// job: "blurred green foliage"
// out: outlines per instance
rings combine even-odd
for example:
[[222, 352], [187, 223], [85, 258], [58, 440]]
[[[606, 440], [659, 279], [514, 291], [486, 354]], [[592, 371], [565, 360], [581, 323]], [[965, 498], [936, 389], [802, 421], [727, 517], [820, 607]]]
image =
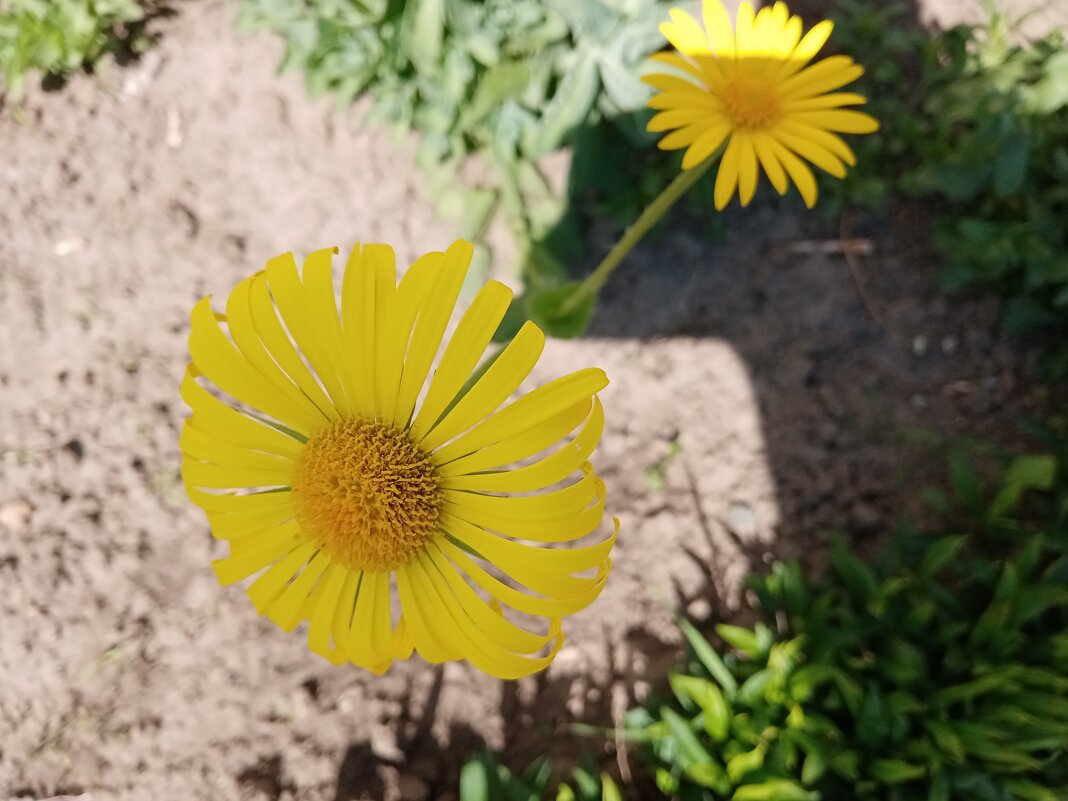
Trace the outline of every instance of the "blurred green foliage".
[[622, 796], [615, 782], [606, 774], [599, 772], [589, 759], [572, 773], [572, 781], [556, 784], [554, 793], [552, 764], [546, 757], [539, 758], [522, 775], [516, 775], [500, 764], [492, 752], [484, 752], [466, 762], [462, 769], [460, 787], [460, 801], [554, 801], [622, 801]]
[[857, 86], [871, 99], [870, 110], [882, 123], [882, 132], [857, 143], [858, 164], [844, 181], [824, 181], [825, 207], [833, 213], [848, 203], [879, 205], [893, 193], [930, 199], [934, 213], [934, 245], [942, 260], [941, 277], [947, 290], [977, 289], [993, 291], [1005, 299], [1004, 326], [1012, 334], [1034, 336], [1048, 345], [1050, 372], [1068, 376], [1068, 200], [1068, 50], [1061, 32], [1017, 45], [1015, 27], [1003, 14], [993, 12], [986, 26], [959, 26], [933, 35], [906, 21], [901, 3], [874, 4], [860, 0], [839, 0], [835, 12], [834, 47], [861, 56], [868, 72]]
[[129, 38], [127, 26], [143, 19], [144, 11], [138, 0], [0, 0], [0, 72], [5, 90], [13, 100], [21, 97], [28, 71], [38, 70], [45, 74], [62, 76], [84, 65], [91, 65], [106, 52], [114, 52], [120, 49], [135, 49], [144, 41], [137, 37]]
[[[281, 34], [287, 44], [283, 67], [303, 70], [311, 93], [332, 92], [344, 103], [366, 93], [372, 99], [372, 117], [420, 134], [418, 161], [429, 173], [428, 187], [445, 211], [460, 218], [458, 235], [477, 240], [483, 236], [490, 218], [501, 208], [506, 212], [522, 253], [521, 271], [529, 288], [556, 287], [567, 275], [560, 261], [582, 250], [578, 226], [563, 221], [568, 199], [551, 189], [535, 162], [567, 143], [578, 148], [570, 193], [594, 190], [606, 195], [621, 193], [614, 209], [625, 216], [641, 204], [641, 193], [659, 190], [637, 180], [643, 163], [632, 154], [652, 141], [644, 129], [648, 88], [638, 81], [648, 55], [665, 44], [658, 28], [670, 3], [660, 0], [549, 0], [537, 3], [515, 0], [241, 0], [241, 21], [245, 27], [271, 29]], [[476, 153], [495, 167], [488, 185], [462, 192], [456, 179], [461, 160]]]
[[872, 567], [856, 557], [839, 539], [832, 548], [830, 573], [818, 581], [805, 581], [797, 564], [778, 565], [770, 575], [752, 579], [764, 620], [752, 628], [718, 625], [715, 631], [730, 649], [723, 656], [688, 622], [681, 624], [691, 649], [685, 668], [669, 677], [674, 699], [630, 712], [631, 737], [645, 743], [663, 794], [686, 801], [713, 799], [757, 801], [1064, 801], [1068, 791], [1068, 438], [1046, 430], [1054, 454], [1019, 457], [1006, 463], [998, 481], [984, 482], [970, 459], [954, 455], [950, 465], [952, 492], [928, 494], [954, 524], [933, 534], [904, 530], [890, 542]]

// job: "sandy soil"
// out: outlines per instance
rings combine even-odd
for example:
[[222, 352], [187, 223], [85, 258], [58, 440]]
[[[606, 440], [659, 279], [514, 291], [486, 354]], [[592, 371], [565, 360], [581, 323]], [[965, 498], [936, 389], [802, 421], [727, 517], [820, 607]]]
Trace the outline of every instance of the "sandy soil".
[[[593, 363], [605, 367], [614, 383], [603, 395], [610, 420], [597, 461], [610, 487], [610, 508], [624, 522], [613, 577], [599, 602], [568, 622], [568, 643], [546, 675], [505, 685], [458, 664], [435, 670], [415, 660], [378, 679], [353, 668], [332, 668], [308, 653], [303, 641], [258, 618], [239, 589], [219, 589], [207, 564], [223, 552], [179, 487], [177, 436], [185, 411], [177, 395], [191, 305], [205, 293], [222, 294], [273, 254], [370, 240], [391, 242], [403, 261], [452, 241], [451, 225], [432, 213], [412, 161], [412, 145], [361, 123], [359, 113], [306, 99], [298, 77], [274, 75], [281, 47], [270, 37], [240, 39], [234, 35], [232, 2], [185, 0], [176, 16], [156, 23], [162, 40], [140, 63], [76, 78], [59, 92], [31, 91], [25, 109], [0, 115], [0, 326], [0, 799], [87, 793], [95, 800], [452, 799], [462, 757], [486, 742], [517, 768], [546, 748], [566, 762], [578, 745], [565, 726], [576, 719], [607, 726], [651, 688], [678, 653], [672, 611], [681, 606], [701, 622], [739, 614], [741, 578], [775, 557], [801, 555], [814, 564], [833, 526], [869, 539], [893, 523], [909, 483], [941, 471], [941, 454], [919, 432], [1009, 438], [1012, 418], [1032, 405], [1024, 383], [1028, 360], [996, 333], [996, 308], [988, 302], [948, 301], [937, 293], [921, 219], [905, 209], [883, 219], [851, 220], [848, 235], [870, 239], [874, 251], [849, 265], [833, 248], [838, 232], [793, 206], [760, 205], [728, 214], [726, 243], [714, 244], [704, 223], [678, 216], [668, 233], [642, 246], [610, 285], [588, 339], [550, 344], [536, 381]], [[593, 238], [606, 247], [613, 233], [598, 227]], [[582, 741], [612, 764], [612, 750]]]

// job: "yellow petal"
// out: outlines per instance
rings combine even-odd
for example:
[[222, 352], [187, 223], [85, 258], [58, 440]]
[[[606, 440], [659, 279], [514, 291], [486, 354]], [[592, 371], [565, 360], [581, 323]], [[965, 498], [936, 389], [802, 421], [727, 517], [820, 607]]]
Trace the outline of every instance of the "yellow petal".
[[274, 529], [257, 534], [254, 538], [247, 538], [231, 543], [231, 556], [213, 562], [212, 567], [220, 583], [225, 586], [247, 578], [288, 553], [300, 543], [300, 531], [295, 521], [289, 521]]
[[819, 51], [827, 41], [833, 29], [833, 22], [825, 20], [819, 23], [809, 30], [793, 49], [777, 74], [780, 80], [792, 75], [803, 68]]
[[585, 608], [602, 592], [609, 574], [611, 562], [607, 557], [600, 563], [597, 575], [589, 580], [588, 588], [583, 592], [562, 598], [532, 596], [507, 585], [484, 570], [460, 548], [443, 537], [434, 539], [433, 544], [479, 586], [497, 600], [522, 613], [550, 617], [561, 617], [575, 613]]
[[768, 133], [755, 133], [752, 138], [755, 153], [764, 171], [768, 176], [772, 184], [780, 195], [784, 195], [788, 188], [788, 179], [782, 166], [775, 154]]
[[493, 413], [519, 386], [532, 370], [544, 349], [545, 335], [534, 323], [528, 321], [482, 376], [457, 404], [427, 435], [420, 444], [427, 450], [433, 450], [467, 430]]
[[[344, 368], [335, 295], [325, 296], [321, 282], [315, 282], [316, 292], [308, 292], [301, 282], [292, 252], [268, 260], [266, 270], [270, 292], [293, 339], [326, 389], [333, 403], [343, 416], [350, 415], [354, 408], [346, 394], [341, 374]], [[335, 249], [328, 249], [310, 253], [305, 260], [305, 269], [314, 275], [316, 266], [321, 270], [331, 258]]]
[[687, 169], [700, 165], [716, 151], [730, 132], [730, 127], [726, 120], [722, 120], [715, 125], [707, 128], [696, 139], [686, 152], [683, 159], [682, 168]]
[[220, 465], [197, 461], [188, 457], [183, 457], [181, 467], [183, 481], [188, 485], [201, 488], [228, 489], [259, 487], [263, 488], [289, 486], [292, 478], [292, 466], [260, 469]]
[[732, 136], [728, 144], [718, 169], [714, 190], [714, 204], [717, 210], [721, 210], [726, 207], [734, 193], [738, 180], [738, 171], [740, 151], [740, 147], [737, 136]]
[[776, 130], [796, 136], [812, 142], [822, 147], [837, 157], [848, 165], [852, 166], [856, 164], [856, 157], [852, 150], [838, 135], [809, 125], [805, 125], [789, 120], [783, 120], [778, 125]]
[[266, 273], [260, 272], [254, 276], [249, 287], [248, 302], [255, 331], [273, 359], [316, 407], [326, 420], [337, 421], [340, 417], [338, 411], [317, 380], [310, 371], [282, 326], [271, 297]]
[[[716, 119], [716, 114], [704, 110], [674, 109], [674, 110], [659, 112], [652, 117], [647, 125], [647, 132], [661, 132], [693, 125], [699, 134], [701, 127], [706, 127], [706, 123]], [[689, 144], [697, 134], [696, 134], [683, 144]]]
[[527, 587], [543, 595], [556, 598], [569, 598], [587, 593], [596, 579], [571, 575], [604, 565], [614, 541], [614, 536], [594, 545], [563, 549], [553, 549], [519, 543], [491, 533], [471, 523], [445, 513], [442, 517], [442, 529], [458, 544], [473, 550], [488, 562]]
[[428, 570], [434, 569], [445, 581], [449, 589], [456, 597], [460, 606], [473, 623], [489, 637], [507, 650], [522, 653], [534, 653], [546, 646], [552, 638], [554, 634], [537, 635], [525, 630], [505, 619], [471, 589], [454, 567], [442, 554], [439, 549], [432, 547], [426, 549], [430, 564], [426, 566]]
[[603, 370], [596, 368], [586, 368], [549, 382], [508, 405], [472, 429], [433, 454], [434, 463], [439, 466], [520, 433], [573, 407], [578, 403], [593, 396], [607, 385], [608, 380]]
[[342, 329], [352, 383], [349, 394], [354, 397], [357, 410], [362, 416], [376, 417], [381, 414], [375, 381], [376, 375], [375, 364], [379, 341], [385, 336], [384, 321], [396, 290], [395, 259], [392, 248], [387, 245], [372, 244], [361, 247], [357, 245], [351, 252], [344, 273], [342, 285]]
[[205, 434], [188, 421], [183, 425], [179, 440], [179, 446], [182, 453], [196, 460], [210, 462], [231, 467], [247, 468], [261, 470], [274, 470], [293, 471], [293, 458], [232, 445]]
[[417, 315], [423, 306], [433, 287], [435, 279], [439, 274], [444, 254], [436, 251], [417, 258], [406, 272], [397, 287], [393, 300], [382, 309], [384, 335], [376, 342], [375, 369], [376, 396], [381, 417], [385, 422], [394, 419], [404, 361]]
[[736, 134], [735, 138], [739, 139], [739, 196], [742, 207], [747, 206], [755, 193], [758, 177], [758, 169], [756, 156], [751, 137], [747, 134]]
[[439, 348], [468, 270], [474, 246], [460, 239], [448, 248], [443, 258], [429, 295], [423, 305], [416, 320], [404, 362], [393, 420], [393, 425], [404, 428], [408, 425], [417, 399]]
[[550, 486], [568, 477], [586, 461], [595, 448], [603, 431], [604, 423], [603, 409], [599, 400], [595, 398], [592, 412], [581, 431], [575, 439], [550, 455], [533, 464], [521, 468], [494, 472], [483, 472], [448, 478], [443, 481], [442, 488], [446, 489], [482, 492], [526, 492]]
[[713, 52], [719, 55], [733, 56], [735, 52], [735, 43], [732, 22], [728, 13], [721, 0], [702, 0], [702, 13], [705, 29]]
[[854, 81], [863, 74], [863, 69], [847, 56], [837, 55], [822, 60], [808, 67], [781, 83], [779, 87], [780, 96], [789, 102], [829, 92]]
[[198, 370], [216, 386], [231, 396], [265, 413], [305, 434], [321, 425], [323, 415], [310, 404], [296, 404], [277, 391], [276, 387], [253, 367], [222, 331], [210, 306], [210, 298], [206, 297], [195, 305], [191, 315], [191, 331], [189, 341], [190, 355]]
[[660, 24], [660, 30], [676, 50], [687, 55], [692, 55], [709, 52], [709, 39], [693, 17], [679, 9], [670, 9], [671, 21]]
[[314, 554], [304, 569], [267, 607], [267, 616], [284, 631], [292, 631], [300, 621], [303, 605], [330, 563], [330, 558], [320, 552]]
[[788, 101], [785, 105], [785, 110], [787, 114], [794, 112], [817, 111], [851, 105], [860, 105], [866, 103], [867, 99], [862, 94], [841, 92], [843, 93], [832, 93]]
[[343, 587], [349, 570], [338, 563], [330, 563], [321, 581], [323, 589], [318, 598], [311, 615], [308, 639], [310, 650], [335, 664], [340, 664], [348, 657], [343, 650], [331, 645], [331, 637], [333, 622]]
[[809, 140], [794, 136], [781, 130], [775, 132], [775, 138], [787, 148], [819, 167], [826, 172], [837, 178], [843, 178], [846, 173], [846, 167], [839, 159], [830, 152]]
[[297, 572], [309, 562], [316, 552], [315, 546], [310, 543], [304, 543], [295, 548], [275, 563], [249, 586], [247, 594], [259, 614], [266, 614], [268, 607], [282, 592], [288, 583], [296, 576]]
[[650, 60], [655, 62], [664, 64], [691, 75], [699, 80], [703, 80], [703, 74], [699, 66], [692, 61], [681, 56], [675, 52], [658, 52], [649, 56]]
[[411, 428], [412, 437], [419, 441], [431, 429], [474, 371], [508, 309], [513, 292], [498, 281], [489, 281], [479, 292], [461, 319], [445, 350], [440, 364], [431, 381], [427, 395]]
[[754, 50], [753, 24], [755, 20], [755, 16], [753, 7], [749, 0], [743, 0], [738, 9], [735, 26], [736, 56], [743, 57], [753, 54]]
[[494, 445], [482, 449], [448, 463], [439, 468], [438, 474], [443, 478], [485, 471], [517, 462], [539, 453], [558, 443], [586, 419], [592, 406], [592, 399], [586, 399], [543, 421], [537, 422]]
[[428, 663], [435, 664], [450, 660], [459, 659], [463, 656], [455, 641], [450, 630], [439, 631], [432, 613], [433, 598], [427, 592], [428, 579], [415, 561], [398, 569], [396, 574], [399, 594], [404, 617], [415, 649]]
[[232, 445], [238, 445], [294, 459], [303, 449], [302, 443], [276, 429], [263, 424], [225, 404], [206, 391], [196, 380], [191, 369], [187, 368], [180, 390], [181, 397], [193, 411], [187, 424], [208, 436]]
[[776, 157], [780, 160], [791, 179], [798, 189], [807, 207], [812, 209], [817, 197], [817, 186], [815, 177], [810, 169], [795, 155], [780, 143], [772, 138], [771, 144]]
[[846, 110], [830, 110], [826, 111], [802, 113], [792, 116], [798, 123], [842, 133], [865, 134], [879, 130], [879, 123], [871, 116], [858, 111]]

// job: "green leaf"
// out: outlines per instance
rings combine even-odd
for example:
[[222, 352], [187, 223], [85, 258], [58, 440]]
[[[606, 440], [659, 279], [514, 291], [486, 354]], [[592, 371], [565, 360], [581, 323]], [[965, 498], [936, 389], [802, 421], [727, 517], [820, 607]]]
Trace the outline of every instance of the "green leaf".
[[738, 682], [716, 651], [693, 625], [683, 617], [679, 623], [679, 627], [693, 650], [693, 654], [705, 667], [711, 677], [719, 683], [728, 698], [732, 698], [738, 690]]
[[445, 30], [445, 9], [444, 0], [406, 0], [401, 25], [401, 45], [409, 59], [419, 71], [427, 74], [436, 73], [441, 54]]
[[601, 772], [602, 796], [602, 801], [623, 801], [622, 795], [618, 787], [612, 778], [607, 773]]
[[742, 786], [737, 789], [732, 797], [732, 801], [819, 801], [820, 793], [813, 791], [809, 791], [796, 782], [784, 780], [772, 780], [759, 785], [755, 784]]
[[490, 793], [491, 779], [487, 765], [481, 760], [477, 759], [467, 762], [462, 769], [460, 779], [460, 801], [494, 801]]
[[1021, 801], [1060, 801], [1064, 797], [1057, 793], [1032, 781], [1020, 779], [1010, 779], [1005, 782], [1005, 789]]
[[748, 773], [758, 770], [763, 767], [764, 763], [766, 748], [759, 746], [749, 751], [736, 755], [727, 761], [726, 768], [728, 776], [733, 783], [738, 784]]
[[1026, 133], [1017, 133], [1002, 144], [994, 164], [994, 191], [1000, 198], [1020, 191], [1025, 182], [1030, 156], [1031, 143]]
[[832, 565], [845, 584], [851, 594], [860, 601], [867, 602], [874, 598], [876, 591], [876, 583], [874, 575], [869, 567], [849, 551], [842, 537], [835, 537], [832, 544], [830, 557]]
[[1055, 457], [1048, 455], [1022, 455], [1015, 458], [1006, 471], [1003, 477], [1004, 483], [1018, 485], [1031, 489], [1049, 490], [1053, 487], [1056, 474], [1057, 462]]
[[661, 710], [661, 715], [678, 745], [680, 753], [686, 764], [716, 763], [714, 757], [706, 751], [697, 738], [689, 722], [683, 718], [670, 708], [666, 707]]
[[874, 759], [868, 767], [868, 772], [872, 777], [880, 782], [888, 784], [895, 784], [922, 778], [928, 774], [925, 767], [908, 763], [902, 760], [892, 759]]
[[592, 296], [585, 299], [573, 310], [566, 313], [561, 312], [562, 305], [571, 298], [581, 285], [580, 281], [571, 281], [564, 284], [545, 289], [529, 291], [526, 296], [527, 312], [531, 320], [551, 336], [563, 339], [569, 339], [577, 337], [584, 333], [597, 297]]
[[570, 133], [587, 119], [600, 85], [596, 61], [588, 53], [580, 51], [575, 55], [579, 62], [562, 77], [552, 98], [543, 111], [537, 131], [525, 144], [526, 153], [535, 159], [546, 155], [559, 147]]
[[724, 640], [736, 649], [755, 659], [761, 657], [761, 651], [754, 632], [741, 627], [727, 624], [720, 624], [715, 627], [716, 633]]
[[507, 100], [521, 94], [530, 76], [529, 68], [524, 62], [508, 61], [499, 64], [489, 69], [479, 82], [473, 98], [464, 118], [464, 127], [470, 126], [482, 119], [491, 111]]
[[968, 540], [967, 536], [959, 535], [943, 537], [935, 540], [928, 545], [924, 555], [921, 569], [923, 574], [928, 577], [934, 576], [948, 563], [955, 557]]
[[816, 783], [824, 774], [828, 767], [827, 762], [823, 754], [817, 750], [812, 750], [807, 754], [802, 767], [801, 780], [804, 785], [810, 786]]
[[963, 763], [965, 756], [964, 747], [959, 737], [951, 727], [939, 721], [931, 720], [925, 720], [923, 725], [934, 741], [935, 745], [955, 764]]
[[708, 680], [677, 674], [671, 674], [668, 679], [672, 689], [681, 702], [691, 701], [701, 709], [704, 715], [704, 727], [709, 736], [718, 741], [726, 739], [729, 731], [731, 710], [730, 706], [719, 687]]

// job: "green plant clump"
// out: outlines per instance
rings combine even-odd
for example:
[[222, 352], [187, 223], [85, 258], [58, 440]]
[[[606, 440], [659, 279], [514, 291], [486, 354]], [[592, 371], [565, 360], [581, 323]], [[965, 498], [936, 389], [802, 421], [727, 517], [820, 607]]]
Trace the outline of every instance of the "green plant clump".
[[958, 526], [937, 534], [901, 533], [870, 568], [840, 542], [833, 548], [830, 574], [814, 583], [805, 582], [797, 565], [778, 565], [772, 574], [753, 581], [765, 620], [751, 629], [722, 625], [715, 630], [733, 651], [723, 657], [688, 623], [682, 623], [692, 650], [687, 667], [669, 679], [675, 697], [665, 704], [631, 711], [630, 735], [646, 743], [661, 791], [671, 798], [770, 801], [1062, 801], [1068, 797], [1068, 458], [1042, 456], [1022, 457], [1011, 463], [996, 485], [983, 485], [965, 459], [951, 463]]
[[847, 52], [865, 53], [867, 71], [859, 90], [871, 98], [871, 112], [883, 122], [882, 133], [858, 143], [858, 165], [843, 182], [824, 182], [830, 209], [850, 201], [874, 206], [894, 192], [931, 200], [935, 211], [934, 244], [942, 260], [942, 280], [948, 290], [977, 289], [992, 291], [1006, 299], [1004, 323], [1008, 333], [1035, 337], [1049, 346], [1048, 369], [1057, 376], [1068, 372], [1068, 205], [1068, 52], [1062, 32], [1017, 45], [1014, 28], [1003, 14], [994, 13], [984, 26], [960, 26], [932, 35], [909, 25], [898, 2], [877, 7], [861, 0], [841, 0], [836, 13], [835, 44]]
[[[649, 54], [665, 44], [657, 26], [666, 16], [667, 0], [549, 0], [537, 3], [519, 0], [241, 0], [242, 25], [279, 32], [287, 43], [283, 67], [303, 70], [310, 93], [332, 92], [343, 103], [366, 93], [372, 100], [371, 117], [420, 134], [418, 161], [430, 174], [429, 189], [446, 211], [461, 217], [459, 235], [478, 240], [498, 207], [503, 206], [521, 247], [528, 286], [551, 285], [563, 278], [563, 267], [552, 262], [577, 243], [548, 243], [540, 254], [529, 253], [558, 228], [566, 208], [565, 199], [553, 192], [534, 162], [565, 144], [575, 142], [589, 157], [571, 179], [614, 192], [635, 168], [634, 149], [652, 143], [644, 128], [649, 90], [639, 79]], [[494, 166], [495, 178], [485, 187], [465, 193], [457, 191], [456, 171], [461, 159], [479, 153]], [[612, 163], [596, 154], [619, 154]], [[628, 213], [639, 200], [618, 211]]]
[[463, 766], [460, 783], [460, 801], [564, 801], [624, 801], [615, 782], [606, 773], [599, 773], [589, 758], [572, 772], [572, 782], [559, 782], [554, 788], [552, 763], [545, 757], [538, 758], [523, 774], [516, 775], [500, 764], [493, 753], [487, 751], [468, 760]]
[[62, 76], [84, 65], [91, 65], [105, 53], [132, 44], [124, 41], [125, 27], [142, 19], [144, 14], [141, 4], [135, 0], [0, 0], [0, 75], [3, 79], [3, 88], [12, 99], [21, 97], [28, 71], [38, 70], [45, 74]]

